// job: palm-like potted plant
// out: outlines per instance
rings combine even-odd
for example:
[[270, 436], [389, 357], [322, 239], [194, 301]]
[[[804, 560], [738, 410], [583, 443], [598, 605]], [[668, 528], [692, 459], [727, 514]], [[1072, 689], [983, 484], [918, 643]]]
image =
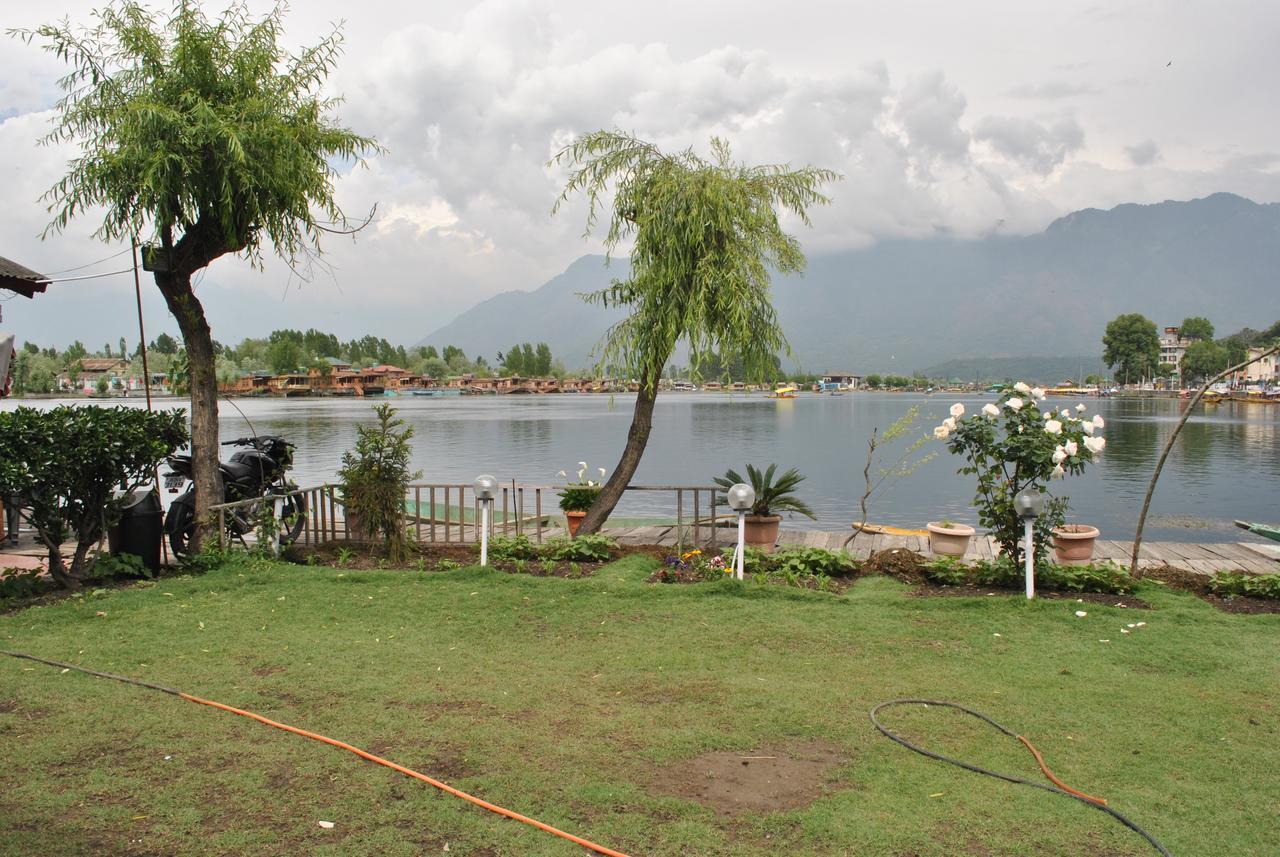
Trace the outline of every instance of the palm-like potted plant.
[[[561, 490], [559, 506], [565, 512], [567, 529], [571, 537], [575, 537], [587, 512], [594, 503], [601, 490], [601, 483], [584, 478], [589, 465], [584, 461], [580, 461], [577, 473], [578, 481], [569, 483]], [[604, 468], [597, 468], [602, 480], [606, 472]], [[562, 477], [566, 476], [566, 472], [562, 470], [557, 474]]]
[[[746, 516], [744, 537], [746, 544], [767, 553], [771, 553], [776, 543], [783, 512], [797, 513], [816, 520], [816, 515], [795, 493], [796, 486], [806, 479], [796, 468], [792, 468], [775, 477], [777, 465], [772, 463], [763, 471], [747, 463], [746, 468], [747, 478], [743, 479], [739, 473], [732, 469], [727, 470], [724, 475], [713, 479], [716, 484], [726, 490], [738, 483], [750, 484], [755, 494], [755, 502]], [[727, 504], [727, 497], [722, 496], [718, 501]]]

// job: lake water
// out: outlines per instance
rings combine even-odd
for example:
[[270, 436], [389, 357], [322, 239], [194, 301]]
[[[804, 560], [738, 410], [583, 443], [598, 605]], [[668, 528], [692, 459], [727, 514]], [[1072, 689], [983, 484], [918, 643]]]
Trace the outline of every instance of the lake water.
[[[747, 462], [797, 468], [808, 477], [799, 493], [818, 515], [817, 522], [798, 517], [783, 526], [843, 531], [856, 518], [868, 437], [875, 426], [884, 429], [913, 405], [920, 406], [919, 434], [942, 421], [951, 402], [959, 400], [973, 413], [993, 397], [865, 393], [772, 400], [759, 395], [660, 394], [652, 435], [634, 484], [707, 485], [730, 466], [742, 472]], [[414, 467], [423, 470], [422, 482], [468, 482], [481, 472], [528, 484], [560, 484], [559, 470], [575, 475], [579, 460], [612, 469], [624, 444], [634, 396], [555, 395], [388, 399], [415, 428]], [[1190, 541], [1257, 540], [1232, 526], [1231, 520], [1280, 521], [1280, 407], [1227, 402], [1199, 408], [1181, 434], [1162, 475], [1146, 531], [1148, 539]], [[1054, 484], [1055, 491], [1071, 498], [1070, 519], [1098, 525], [1104, 538], [1131, 539], [1146, 487], [1162, 446], [1179, 417], [1179, 402], [1165, 399], [1073, 399], [1050, 402], [1060, 408], [1083, 403], [1106, 420], [1104, 456], [1085, 475]], [[283, 435], [298, 445], [294, 478], [302, 486], [333, 480], [343, 452], [352, 447], [357, 422], [371, 422], [372, 399], [239, 399], [219, 404], [222, 439], [257, 433]], [[920, 452], [937, 451], [937, 456], [870, 504], [870, 521], [912, 527], [943, 518], [976, 524], [972, 479], [954, 473], [961, 462], [932, 440]], [[673, 495], [628, 495], [619, 514], [673, 514]], [[159, 400], [162, 407], [182, 407], [182, 402]], [[895, 448], [887, 449], [885, 460], [896, 458]], [[5, 410], [21, 403], [6, 400]]]

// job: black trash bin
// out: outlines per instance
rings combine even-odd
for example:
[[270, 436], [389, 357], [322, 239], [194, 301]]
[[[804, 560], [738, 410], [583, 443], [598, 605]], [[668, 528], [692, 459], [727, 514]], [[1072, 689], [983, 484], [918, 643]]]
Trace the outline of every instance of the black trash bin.
[[147, 568], [154, 572], [159, 572], [161, 559], [161, 543], [163, 535], [162, 506], [159, 498], [151, 487], [134, 490], [124, 502], [119, 522], [108, 531], [109, 550], [112, 555], [131, 554], [139, 557]]

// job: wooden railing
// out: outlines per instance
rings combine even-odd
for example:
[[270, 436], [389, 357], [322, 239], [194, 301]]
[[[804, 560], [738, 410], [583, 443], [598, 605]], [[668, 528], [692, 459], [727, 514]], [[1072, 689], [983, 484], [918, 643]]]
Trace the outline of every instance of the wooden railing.
[[[409, 534], [415, 541], [432, 544], [471, 544], [479, 541], [480, 507], [470, 483], [414, 483], [408, 487], [406, 521]], [[564, 534], [563, 518], [556, 497], [565, 486], [520, 484], [513, 481], [500, 486], [494, 499], [491, 533], [496, 536], [524, 535], [539, 544], [548, 536]], [[352, 540], [343, 504], [337, 496], [337, 486], [326, 484], [214, 506], [210, 509], [218, 515], [219, 546], [225, 550], [234, 536], [228, 532], [229, 515], [236, 510], [275, 502], [290, 496], [301, 496], [307, 505], [306, 519], [295, 543], [308, 548], [336, 540]], [[628, 492], [674, 493], [676, 540], [682, 544], [687, 538], [700, 545], [707, 530], [712, 547], [717, 543], [716, 522], [725, 516], [718, 515], [717, 489], [711, 486], [632, 485], [624, 489]], [[249, 532], [244, 541], [254, 541], [257, 533]]]

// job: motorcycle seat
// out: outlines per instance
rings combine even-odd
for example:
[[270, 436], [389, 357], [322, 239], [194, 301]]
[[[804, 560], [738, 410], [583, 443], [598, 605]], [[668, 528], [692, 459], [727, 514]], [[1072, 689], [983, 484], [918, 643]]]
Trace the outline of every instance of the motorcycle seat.
[[233, 480], [239, 480], [251, 476], [256, 475], [258, 468], [252, 465], [233, 461], [221, 463], [221, 468], [225, 476], [229, 477]]

